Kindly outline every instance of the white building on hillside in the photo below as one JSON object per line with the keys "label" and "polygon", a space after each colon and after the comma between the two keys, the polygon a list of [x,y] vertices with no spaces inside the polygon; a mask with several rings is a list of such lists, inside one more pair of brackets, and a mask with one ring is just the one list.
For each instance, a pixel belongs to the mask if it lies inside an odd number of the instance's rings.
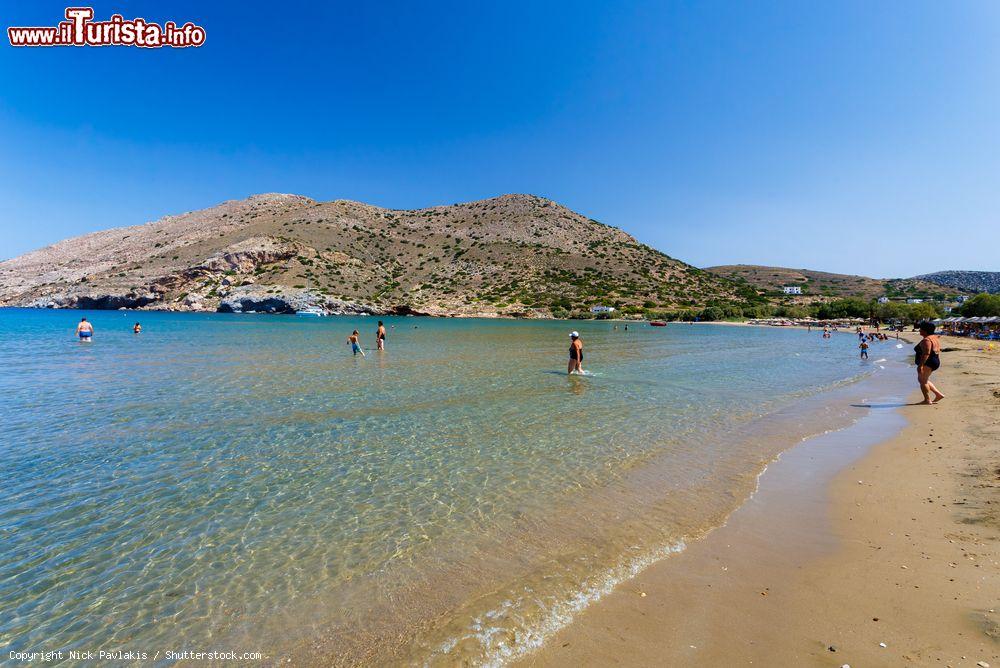
{"label": "white building on hillside", "polygon": [[879,304],[885,304],[890,302],[889,298],[885,296],[883,296],[878,298],[878,300],[877,300]]}
{"label": "white building on hillside", "polygon": [[614,307],[602,305],[598,305],[590,308],[590,312],[595,314],[600,313],[612,313],[616,310]]}
{"label": "white building on hillside", "polygon": [[916,304],[923,303],[925,299],[919,298],[909,298],[905,301],[909,304]]}
{"label": "white building on hillside", "polygon": [[784,286],[783,289],[784,294],[789,295],[802,295],[802,288],[799,286]]}

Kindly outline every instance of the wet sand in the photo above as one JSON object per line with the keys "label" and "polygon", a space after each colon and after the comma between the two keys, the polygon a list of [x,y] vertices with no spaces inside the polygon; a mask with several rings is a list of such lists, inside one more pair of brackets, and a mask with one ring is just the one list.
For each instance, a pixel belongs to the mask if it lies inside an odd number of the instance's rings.
{"label": "wet sand", "polygon": [[[899,665],[1000,666],[1000,349],[981,353],[984,343],[944,338],[943,368],[933,378],[948,398],[936,406],[874,404],[871,418],[853,428],[809,440],[787,452],[762,476],[757,494],[718,529],[680,554],[656,564],[593,605],[521,663],[530,666],[641,665],[895,666]],[[870,448],[870,438],[884,432],[879,444]],[[907,400],[912,403],[921,399],[916,391]]]}

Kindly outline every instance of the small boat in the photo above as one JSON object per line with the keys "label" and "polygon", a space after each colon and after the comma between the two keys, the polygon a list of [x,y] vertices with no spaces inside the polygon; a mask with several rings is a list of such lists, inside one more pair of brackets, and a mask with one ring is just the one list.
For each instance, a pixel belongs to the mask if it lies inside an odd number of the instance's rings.
{"label": "small boat", "polygon": [[655,320],[650,322],[650,326],[657,327],[662,327],[666,326],[667,323],[663,321]]}
{"label": "small boat", "polygon": [[309,308],[298,311],[294,314],[298,316],[309,317],[321,317],[327,314],[323,311],[314,307]]}

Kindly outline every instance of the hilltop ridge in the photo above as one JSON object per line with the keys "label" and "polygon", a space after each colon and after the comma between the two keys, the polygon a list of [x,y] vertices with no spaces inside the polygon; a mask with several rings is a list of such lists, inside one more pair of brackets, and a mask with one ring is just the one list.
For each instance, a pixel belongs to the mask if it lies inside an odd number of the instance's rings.
{"label": "hilltop ridge", "polygon": [[945,287],[924,277],[879,279],[856,275],[842,274],[812,270],[770,266],[737,264],[708,267],[705,271],[748,285],[767,294],[779,295],[785,286],[799,286],[803,291],[803,300],[825,300],[852,297],[871,299],[886,297],[893,299],[918,298],[945,300],[953,296],[970,294],[974,292],[960,287]]}
{"label": "hilltop ridge", "polygon": [[918,276],[914,278],[951,288],[976,292],[1000,293],[1000,272],[957,270],[946,270]]}

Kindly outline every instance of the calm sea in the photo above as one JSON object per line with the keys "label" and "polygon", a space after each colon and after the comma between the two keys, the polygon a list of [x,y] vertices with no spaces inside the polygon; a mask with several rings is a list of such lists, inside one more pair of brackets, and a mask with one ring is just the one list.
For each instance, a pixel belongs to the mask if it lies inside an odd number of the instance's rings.
{"label": "calm sea", "polygon": [[[861,379],[902,368],[903,352],[892,343],[874,344],[870,363],[857,360],[857,337],[847,332],[826,340],[806,331],[678,324],[664,328],[596,322],[388,318],[386,352],[374,351],[375,318],[13,310],[0,310],[0,646],[13,650],[238,651],[327,663],[402,661],[499,663],[529,649],[616,583],[721,522],[751,491],[762,466],[793,441],[859,415],[846,398]],[[588,377],[565,377],[570,330],[582,333]],[[83,314],[96,326],[93,343],[79,343],[72,332]],[[352,356],[345,337],[358,327],[368,357]]]}

